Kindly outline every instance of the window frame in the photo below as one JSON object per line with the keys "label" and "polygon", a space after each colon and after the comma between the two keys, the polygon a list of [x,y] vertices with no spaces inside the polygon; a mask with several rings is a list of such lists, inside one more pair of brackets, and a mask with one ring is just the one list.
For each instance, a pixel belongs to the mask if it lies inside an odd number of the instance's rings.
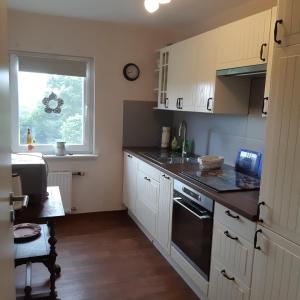
{"label": "window frame", "polygon": [[[78,57],[61,55],[51,54],[44,54],[31,52],[17,51],[9,51],[10,65],[10,86],[11,108],[11,144],[13,152],[27,152],[27,145],[19,145],[20,139],[19,112],[18,89],[18,56],[27,56],[37,58],[48,58],[62,60],[81,61],[87,63],[87,73],[85,78],[84,76],[84,93],[83,116],[83,145],[77,145],[67,144],[67,152],[77,154],[93,154],[95,150],[94,139],[95,141],[95,128],[94,123],[95,117],[94,113],[95,99],[94,82],[95,78],[94,65],[94,59],[86,57]],[[51,145],[35,144],[33,151],[45,154],[51,154],[55,153],[55,144]]]}

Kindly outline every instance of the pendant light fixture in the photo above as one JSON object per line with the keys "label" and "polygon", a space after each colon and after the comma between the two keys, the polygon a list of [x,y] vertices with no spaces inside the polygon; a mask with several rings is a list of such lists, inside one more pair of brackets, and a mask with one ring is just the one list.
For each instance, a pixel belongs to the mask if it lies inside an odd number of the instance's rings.
{"label": "pendant light fixture", "polygon": [[159,9],[160,4],[167,4],[171,2],[171,0],[145,0],[144,3],[145,8],[149,13],[153,13]]}
{"label": "pendant light fixture", "polygon": [[159,0],[145,0],[144,3],[144,5],[146,9],[149,13],[153,13],[159,9]]}

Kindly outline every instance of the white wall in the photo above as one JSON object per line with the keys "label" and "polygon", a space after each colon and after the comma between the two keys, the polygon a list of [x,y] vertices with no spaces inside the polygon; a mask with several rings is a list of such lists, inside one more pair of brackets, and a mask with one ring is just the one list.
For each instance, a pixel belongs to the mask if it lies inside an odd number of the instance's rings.
{"label": "white wall", "polygon": [[[96,77],[95,86],[96,103],[95,114],[95,136],[96,152],[99,153],[99,158],[95,160],[50,161],[50,170],[65,170],[84,171],[87,176],[74,178],[73,191],[73,205],[77,207],[78,212],[85,212],[121,209],[122,175],[122,166],[123,100],[127,99],[134,100],[155,100],[153,89],[156,85],[154,74],[156,56],[155,51],[173,40],[174,32],[144,28],[140,26],[132,26],[49,16],[12,11],[9,11],[9,49],[14,50],[20,50],[78,56],[94,57]],[[123,66],[129,62],[134,62],[138,64],[141,70],[141,76],[135,83],[124,80],[122,73]]]}

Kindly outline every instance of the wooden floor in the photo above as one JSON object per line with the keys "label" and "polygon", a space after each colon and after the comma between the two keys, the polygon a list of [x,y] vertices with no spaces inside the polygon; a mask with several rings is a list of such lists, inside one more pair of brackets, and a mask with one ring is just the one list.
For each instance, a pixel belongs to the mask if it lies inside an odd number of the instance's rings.
{"label": "wooden floor", "polygon": [[[58,222],[56,227],[58,242],[57,246],[58,254],[58,262],[62,268],[62,275],[57,281],[57,288],[60,299],[65,300],[123,300],[128,299],[157,300],[161,299],[168,300],[191,300],[198,299],[180,277],[159,253],[128,216],[126,212],[110,212],[69,216]],[[33,291],[47,290],[49,275],[44,266],[38,264],[34,266],[33,279]],[[18,295],[24,286],[24,267],[17,267],[16,282]]]}

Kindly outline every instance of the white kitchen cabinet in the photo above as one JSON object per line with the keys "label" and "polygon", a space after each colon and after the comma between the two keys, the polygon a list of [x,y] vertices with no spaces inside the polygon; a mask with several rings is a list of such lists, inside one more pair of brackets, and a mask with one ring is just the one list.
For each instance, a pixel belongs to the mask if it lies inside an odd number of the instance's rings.
{"label": "white kitchen cabinet", "polygon": [[237,278],[242,282],[248,287],[250,287],[251,283],[252,267],[254,250],[253,243],[248,242],[247,240],[237,233],[231,230],[219,223],[215,221],[214,224],[213,239],[212,254],[213,260],[221,263],[224,267],[230,271],[233,276]]}
{"label": "white kitchen cabinet", "polygon": [[265,11],[220,27],[218,54],[217,69],[223,69],[247,66],[267,63],[268,59],[268,54],[271,20],[271,9],[266,11]]}
{"label": "white kitchen cabinet", "polygon": [[300,287],[299,283],[300,265],[300,247],[269,230],[261,226],[258,226],[257,241],[256,245],[259,249],[255,251],[251,295],[251,300],[300,300]]}
{"label": "white kitchen cabinet", "polygon": [[282,235],[294,242],[300,245],[300,140],[300,87],[299,83],[300,73],[300,45],[274,49],[273,74],[272,78],[270,110],[267,123],[264,162],[260,195],[260,218],[265,226]]}
{"label": "white kitchen cabinet", "polygon": [[126,207],[134,214],[135,214],[136,203],[137,183],[137,173],[138,161],[135,157],[128,153],[124,152],[124,159],[123,180],[123,202]]}
{"label": "white kitchen cabinet", "polygon": [[264,100],[262,108],[262,115],[263,117],[267,116],[269,103],[271,101],[270,96],[270,91],[272,74],[273,64],[274,41],[274,33],[275,23],[277,15],[277,6],[272,8],[271,27],[269,41],[269,47],[268,60],[266,77],[264,93]]}
{"label": "white kitchen cabinet", "polygon": [[216,68],[217,52],[219,32],[218,30],[214,30],[207,32],[200,35],[195,38],[195,49],[196,51],[194,67],[195,73],[194,77],[195,82],[194,87],[194,97],[195,111],[202,112],[213,112],[213,105],[215,88],[216,76]]}
{"label": "white kitchen cabinet", "polygon": [[170,254],[171,230],[172,203],[173,193],[173,179],[169,176],[161,172],[161,177],[159,191],[159,204],[158,208],[157,229],[157,239],[160,244],[167,253]]}
{"label": "white kitchen cabinet", "polygon": [[250,290],[244,285],[229,271],[221,264],[212,260],[211,270],[209,290],[209,300],[248,300],[250,296]]}
{"label": "white kitchen cabinet", "polygon": [[277,24],[278,28],[277,35],[277,40],[282,42],[276,43],[276,47],[284,47],[293,45],[300,44],[300,0],[278,0],[278,14],[277,19],[278,23]]}
{"label": "white kitchen cabinet", "polygon": [[145,173],[141,170],[138,170],[137,181],[137,188],[136,211],[136,216],[139,221],[144,227],[152,236],[152,237],[156,238],[157,230],[158,203],[159,191],[159,182],[151,178]]}
{"label": "white kitchen cabinet", "polygon": [[168,86],[169,58],[169,49],[170,48],[166,47],[160,50],[159,77],[158,98],[158,108],[168,108],[169,103],[168,102]]}
{"label": "white kitchen cabinet", "polygon": [[169,47],[169,60],[168,83],[168,99],[169,103],[168,108],[174,110],[194,111],[194,107],[195,73],[195,55],[196,51],[195,46],[195,37],[187,40],[177,43]]}

